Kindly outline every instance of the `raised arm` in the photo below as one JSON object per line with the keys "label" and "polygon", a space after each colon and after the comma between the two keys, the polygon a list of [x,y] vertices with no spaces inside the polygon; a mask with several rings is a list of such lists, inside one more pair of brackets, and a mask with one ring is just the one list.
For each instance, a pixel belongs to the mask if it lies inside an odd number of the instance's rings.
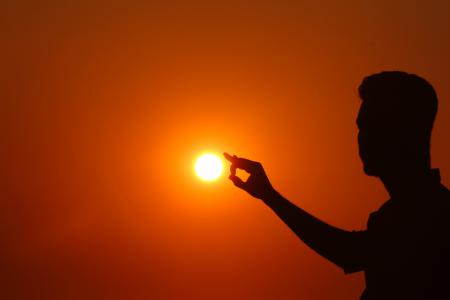
{"label": "raised arm", "polygon": [[[272,186],[261,164],[257,162],[224,153],[225,158],[231,162],[230,173],[229,179],[238,187],[246,191],[251,195],[261,200],[272,209],[289,228],[303,241],[311,248],[319,254],[343,269],[346,273],[362,270],[366,245],[366,239],[365,232],[352,232],[340,229],[330,225],[313,216],[289,201],[279,194]],[[246,182],[242,181],[236,174],[236,169],[242,169],[248,172],[250,175]]]}

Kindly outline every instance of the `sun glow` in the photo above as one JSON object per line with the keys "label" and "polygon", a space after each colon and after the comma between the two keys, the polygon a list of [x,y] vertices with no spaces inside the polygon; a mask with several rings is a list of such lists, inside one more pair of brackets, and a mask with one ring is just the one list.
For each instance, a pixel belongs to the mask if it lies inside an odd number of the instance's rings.
{"label": "sun glow", "polygon": [[223,164],[221,159],[216,155],[209,153],[200,156],[196,161],[194,169],[199,178],[205,181],[213,181],[219,178],[222,173],[223,169]]}

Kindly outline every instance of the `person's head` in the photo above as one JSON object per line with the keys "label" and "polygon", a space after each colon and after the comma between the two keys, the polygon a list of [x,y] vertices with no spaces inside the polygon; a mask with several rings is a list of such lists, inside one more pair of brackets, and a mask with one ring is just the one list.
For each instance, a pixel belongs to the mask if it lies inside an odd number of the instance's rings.
{"label": "person's head", "polygon": [[359,129],[358,139],[360,156],[364,166],[364,170],[367,175],[379,176],[424,170],[430,168],[430,145],[431,133],[437,109],[437,96],[432,86],[424,79],[416,75],[398,71],[390,71],[371,75],[365,78],[359,87],[359,95],[362,101],[357,121]]}

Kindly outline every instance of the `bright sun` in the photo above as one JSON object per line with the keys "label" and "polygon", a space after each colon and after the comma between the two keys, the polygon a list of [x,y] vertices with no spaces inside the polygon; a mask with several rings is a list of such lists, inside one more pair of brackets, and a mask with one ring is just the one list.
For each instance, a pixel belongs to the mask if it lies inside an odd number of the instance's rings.
{"label": "bright sun", "polygon": [[195,171],[198,176],[203,180],[208,181],[212,181],[217,179],[222,173],[223,167],[222,160],[218,156],[213,154],[208,153],[200,156],[197,160],[195,164]]}

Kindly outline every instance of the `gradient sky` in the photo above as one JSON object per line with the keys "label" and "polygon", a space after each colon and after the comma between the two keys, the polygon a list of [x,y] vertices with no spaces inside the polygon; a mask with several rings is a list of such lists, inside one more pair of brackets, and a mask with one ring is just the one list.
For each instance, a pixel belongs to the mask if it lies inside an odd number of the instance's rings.
{"label": "gradient sky", "polygon": [[443,183],[450,186],[450,2],[446,1],[174,1],[11,1],[1,4],[2,73],[1,77],[2,183],[0,202],[0,298],[11,299],[358,299],[364,285],[362,273],[349,275],[308,249],[266,206],[237,189],[225,177],[208,185],[193,175],[193,161],[203,151],[227,152],[262,161],[274,185],[284,196],[325,221],[345,229],[364,229],[369,213],[379,207],[388,197],[378,180],[364,176],[358,155],[355,120],[359,105],[356,89],[364,76],[384,70],[402,70],[418,74],[429,80],[439,93],[440,105],[432,142],[432,164],[440,169]]}

